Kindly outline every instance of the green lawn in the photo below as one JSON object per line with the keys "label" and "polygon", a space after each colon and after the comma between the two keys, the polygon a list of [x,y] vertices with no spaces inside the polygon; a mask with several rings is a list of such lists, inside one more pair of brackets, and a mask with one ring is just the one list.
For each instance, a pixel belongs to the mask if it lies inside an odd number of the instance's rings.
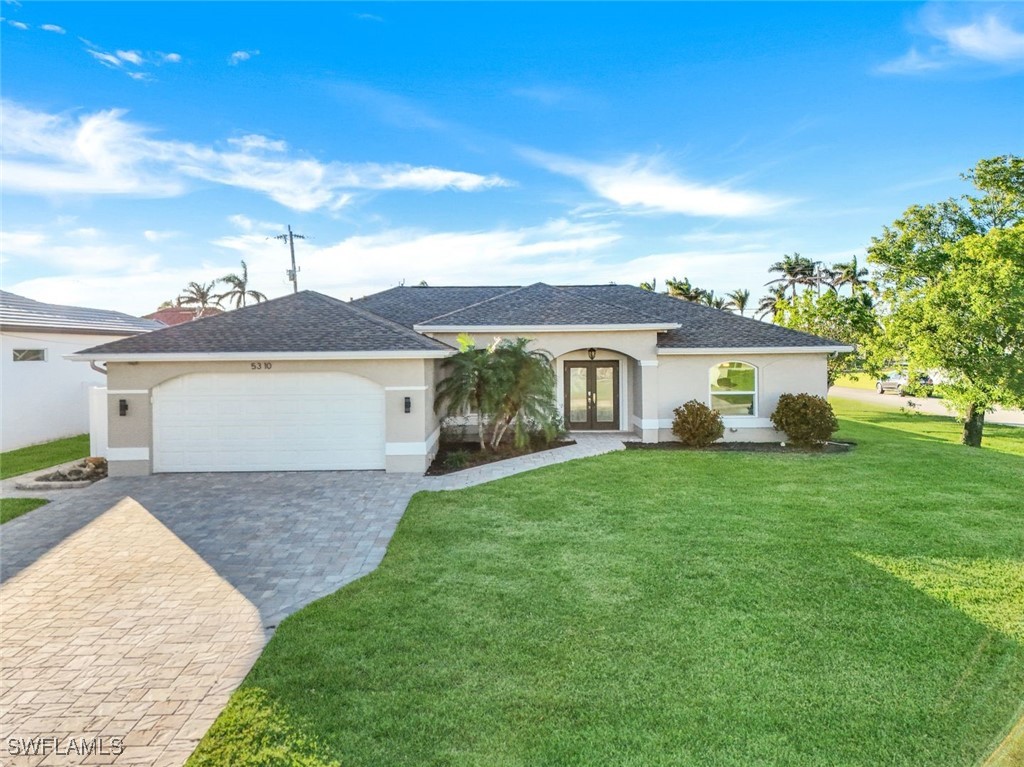
{"label": "green lawn", "polygon": [[0,480],[79,459],[88,457],[90,447],[88,433],[72,437],[0,453]]}
{"label": "green lawn", "polygon": [[49,501],[45,499],[31,498],[0,498],[0,524],[5,523],[48,503]]}
{"label": "green lawn", "polygon": [[843,437],[859,443],[852,453],[832,455],[628,451],[556,466],[465,491],[416,495],[379,570],[286,619],[188,765],[581,765],[811,765],[939,767],[980,764],[1010,730],[1024,700],[1024,430],[986,426],[986,449],[959,447],[959,427],[950,419],[906,415],[838,401]]}
{"label": "green lawn", "polygon": [[846,387],[867,390],[874,390],[877,379],[865,373],[858,373],[855,378],[850,375],[843,375],[837,376],[834,385],[842,387]]}

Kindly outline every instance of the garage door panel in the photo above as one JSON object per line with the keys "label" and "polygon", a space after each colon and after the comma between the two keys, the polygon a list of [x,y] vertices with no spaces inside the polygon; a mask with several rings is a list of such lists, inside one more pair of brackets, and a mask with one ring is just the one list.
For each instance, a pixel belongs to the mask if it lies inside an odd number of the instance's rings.
{"label": "garage door panel", "polygon": [[261,373],[253,374],[196,374],[175,379],[154,390],[154,472],[206,471],[384,469],[384,396],[381,388],[366,379],[343,373]]}

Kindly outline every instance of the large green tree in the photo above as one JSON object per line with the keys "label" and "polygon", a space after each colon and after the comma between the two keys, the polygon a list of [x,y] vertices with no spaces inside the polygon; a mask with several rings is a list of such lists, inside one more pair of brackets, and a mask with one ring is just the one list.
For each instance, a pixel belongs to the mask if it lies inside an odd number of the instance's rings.
{"label": "large green tree", "polygon": [[868,249],[869,261],[878,266],[878,283],[884,308],[885,337],[881,348],[913,369],[940,368],[945,379],[940,390],[958,409],[964,424],[962,442],[971,446],[981,446],[985,414],[993,405],[1024,406],[1024,159],[1007,155],[981,161],[963,177],[973,183],[978,193],[929,205],[911,207],[876,239]]}
{"label": "large green tree", "polygon": [[827,365],[828,385],[832,385],[838,375],[864,369],[868,363],[865,353],[880,330],[869,295],[863,294],[847,297],[830,290],[818,295],[808,290],[794,298],[780,301],[778,313],[775,318],[777,324],[817,335],[857,347],[854,352],[836,354],[829,357]]}

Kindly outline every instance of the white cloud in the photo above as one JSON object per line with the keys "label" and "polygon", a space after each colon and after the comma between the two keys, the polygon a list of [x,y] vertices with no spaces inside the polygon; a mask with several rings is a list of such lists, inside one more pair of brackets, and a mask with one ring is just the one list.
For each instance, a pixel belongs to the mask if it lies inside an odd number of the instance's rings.
{"label": "white cloud", "polygon": [[177,53],[169,53],[167,54],[163,54],[162,59],[164,62],[171,63],[180,63],[182,59],[181,55]]}
{"label": "white cloud", "polygon": [[969,24],[942,29],[938,32],[944,38],[954,53],[985,61],[1004,62],[1024,59],[1024,33],[1017,32],[994,13],[989,13],[981,19]]}
{"label": "white cloud", "polygon": [[238,50],[231,54],[228,59],[228,63],[233,66],[245,61],[251,60],[251,58],[260,54],[259,50],[246,51],[244,50]]}
{"label": "white cloud", "polygon": [[143,58],[140,52],[132,50],[116,50],[116,56],[122,60],[133,64],[137,66],[142,65],[143,61]]}
{"label": "white cloud", "polygon": [[941,6],[927,6],[920,16],[920,33],[930,38],[923,50],[918,46],[912,46],[907,53],[876,68],[878,72],[889,74],[919,74],[971,63],[1003,66],[1024,64],[1024,32],[1017,30],[1011,20],[1002,15],[1008,13],[1007,9],[990,10],[980,15],[976,8],[969,6],[954,7],[958,11],[967,11],[972,17],[966,20],[952,20],[948,18],[949,8]]}
{"label": "white cloud", "polygon": [[704,184],[685,179],[664,168],[657,158],[630,157],[618,163],[610,164],[593,163],[531,150],[523,150],[524,156],[550,171],[578,179],[596,194],[626,209],[682,214],[691,216],[746,217],[766,214],[784,205],[786,201],[751,192],[736,191],[724,185]]}
{"label": "white cloud", "polygon": [[151,75],[147,73],[143,72],[128,72],[127,75],[132,79],[138,81],[147,81],[152,79]]}
{"label": "white cloud", "polygon": [[87,53],[105,65],[114,68],[119,68],[123,66],[123,61],[115,55],[98,50],[97,49],[87,48]]}
{"label": "white cloud", "polygon": [[235,138],[229,138],[228,143],[233,145],[244,151],[264,151],[283,152],[287,150],[287,143],[279,140],[273,140],[264,136],[255,134],[251,134]]}
{"label": "white cloud", "polygon": [[145,230],[143,233],[144,238],[151,243],[156,243],[173,238],[179,235],[179,232],[173,231]]}
{"label": "white cloud", "polygon": [[29,25],[19,21],[13,20],[8,20],[9,25],[20,30],[27,30],[30,28]]}
{"label": "white cloud", "polygon": [[380,16],[368,13],[356,13],[352,15],[357,19],[367,21],[371,21],[381,23],[385,20]]}
{"label": "white cloud", "polygon": [[187,192],[189,181],[197,179],[261,193],[294,210],[338,209],[351,201],[354,192],[361,190],[398,190],[437,191],[448,189],[475,191],[508,184],[499,176],[395,163],[388,164],[327,162],[286,154],[286,143],[252,135],[228,141],[230,149],[153,138],[146,127],[127,121],[123,110],[111,110],[75,117],[34,112],[12,102],[4,102],[0,122],[5,140],[5,185],[8,191],[36,194],[129,194],[150,197],[176,196]]}
{"label": "white cloud", "polygon": [[58,25],[50,24],[44,24],[40,26],[42,30],[62,35],[66,34],[66,30]]}

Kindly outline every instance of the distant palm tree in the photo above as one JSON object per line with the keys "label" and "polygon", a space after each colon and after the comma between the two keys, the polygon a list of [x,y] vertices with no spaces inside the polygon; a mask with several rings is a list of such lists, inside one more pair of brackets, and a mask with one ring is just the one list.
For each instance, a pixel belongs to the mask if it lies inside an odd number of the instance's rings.
{"label": "distant palm tree", "polygon": [[797,286],[813,284],[815,277],[815,262],[797,253],[790,255],[784,255],[782,260],[771,265],[768,271],[772,273],[777,273],[781,276],[765,284],[781,284],[787,288],[792,288],[794,299],[797,294]]}
{"label": "distant palm tree", "polygon": [[787,287],[784,285],[777,285],[769,289],[768,295],[762,297],[759,302],[757,310],[757,315],[758,319],[762,319],[767,316],[771,316],[772,322],[778,318],[782,311],[783,306],[786,300],[786,293]]}
{"label": "distant palm tree", "polygon": [[837,289],[845,285],[850,285],[852,294],[858,294],[863,290],[864,282],[869,274],[868,268],[860,267],[856,256],[852,256],[850,261],[833,264],[834,278],[833,283]]}
{"label": "distant palm tree", "polygon": [[248,299],[252,299],[256,304],[267,299],[266,295],[248,287],[249,280],[246,261],[241,260],[242,274],[238,275],[233,273],[226,275],[217,281],[230,286],[230,290],[216,296],[218,303],[225,300],[234,304],[235,308],[245,307]]}
{"label": "distant palm tree", "polygon": [[699,302],[716,309],[727,310],[729,309],[729,300],[725,297],[715,296],[714,291],[706,291]]}
{"label": "distant palm tree", "polygon": [[644,281],[640,283],[639,287],[643,290],[650,292],[657,292],[657,279],[653,279],[650,281]]}
{"label": "distant palm tree", "polygon": [[745,315],[745,310],[749,304],[750,296],[750,291],[745,289],[737,289],[727,294],[730,306],[728,307],[738,310],[742,317]]}
{"label": "distant palm tree", "polygon": [[702,302],[708,291],[692,285],[686,277],[679,281],[674,277],[666,280],[667,291],[669,295],[688,301],[695,302]]}
{"label": "distant palm tree", "polygon": [[195,318],[201,318],[209,308],[220,307],[221,303],[220,298],[213,292],[216,282],[202,283],[191,281],[177,299],[178,306],[194,307]]}

